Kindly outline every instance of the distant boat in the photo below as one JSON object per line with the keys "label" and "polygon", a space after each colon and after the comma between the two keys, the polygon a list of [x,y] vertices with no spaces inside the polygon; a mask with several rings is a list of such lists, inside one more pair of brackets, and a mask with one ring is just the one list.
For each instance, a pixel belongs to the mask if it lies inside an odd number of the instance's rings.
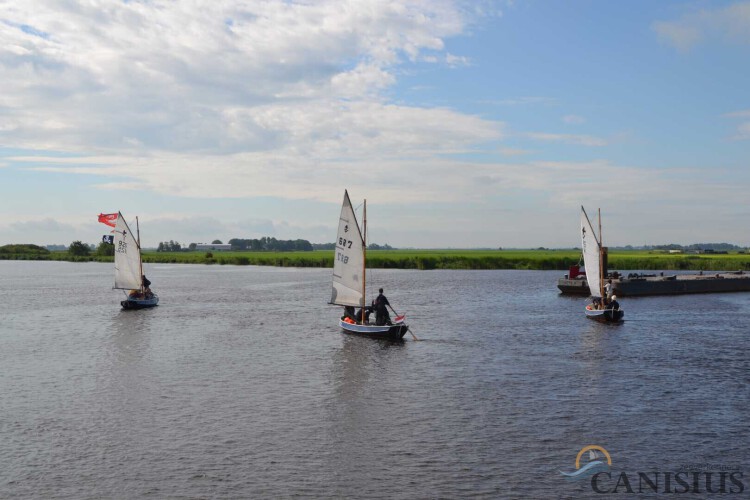
{"label": "distant boat", "polygon": [[359,307],[361,311],[355,322],[350,316],[342,316],[338,325],[347,333],[394,340],[401,340],[408,330],[408,326],[404,323],[404,316],[396,316],[392,325],[377,325],[365,320],[364,310],[366,291],[366,199],[364,203],[363,216],[363,231],[360,230],[347,190],[345,190],[343,203],[340,215],[335,252],[332,282],[332,295],[330,303],[346,307]]}
{"label": "distant boat", "polygon": [[607,298],[604,291],[603,251],[601,239],[601,214],[599,210],[599,236],[598,238],[583,207],[581,207],[581,229],[582,247],[585,271],[590,293],[593,299],[592,303],[586,306],[585,313],[588,318],[603,322],[619,322],[623,320],[624,311],[620,309],[607,308]]}
{"label": "distant boat", "polygon": [[[143,271],[138,221],[136,216],[137,232],[134,236],[120,211],[118,211],[114,228],[115,283],[113,288],[126,290],[126,299],[120,302],[123,309],[139,309],[153,307],[158,305],[159,299],[143,282]],[[103,214],[99,216],[99,221],[112,226],[110,222],[114,214]]]}

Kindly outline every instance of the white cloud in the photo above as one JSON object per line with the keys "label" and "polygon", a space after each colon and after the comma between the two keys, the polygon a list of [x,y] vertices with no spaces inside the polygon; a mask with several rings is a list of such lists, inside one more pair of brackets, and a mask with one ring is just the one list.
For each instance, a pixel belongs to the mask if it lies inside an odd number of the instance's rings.
{"label": "white cloud", "polygon": [[36,232],[41,232],[52,235],[68,234],[66,235],[74,234],[75,230],[75,226],[50,218],[44,218],[44,219],[16,222],[9,224],[9,228],[13,231],[21,233]]}
{"label": "white cloud", "polygon": [[522,149],[512,148],[500,148],[499,147],[498,152],[504,156],[516,156],[525,155],[531,153],[531,151]]}
{"label": "white cloud", "polygon": [[[301,104],[316,110],[315,103],[328,105],[342,99],[377,99],[380,92],[395,83],[395,67],[405,60],[414,60],[423,51],[440,54],[444,49],[443,38],[459,34],[467,26],[469,14],[450,0],[391,2],[364,0],[305,2],[270,1],[238,2],[222,0],[191,3],[159,1],[88,4],[46,0],[31,3],[0,4],[0,58],[3,86],[0,104],[5,116],[0,133],[0,143],[31,149],[53,149],[69,151],[152,149],[171,151],[254,151],[284,146],[274,134],[251,120],[273,108],[284,110]],[[463,57],[445,53],[440,59],[456,65]]]}
{"label": "white cloud", "polygon": [[750,118],[750,110],[740,110],[742,111],[737,111],[724,114],[723,116],[729,118]]}
{"label": "white cloud", "polygon": [[[750,122],[743,122],[738,124],[735,135],[730,138],[732,140],[750,140]],[[739,118],[743,119],[750,118],[750,110],[742,110],[724,114],[723,117],[732,119],[733,118]]]}
{"label": "white cloud", "polygon": [[750,140],[750,122],[745,122],[737,125],[737,133],[732,138],[735,140]]}
{"label": "white cloud", "polygon": [[[466,57],[446,52],[444,39],[464,32],[478,12],[452,0],[384,2],[380,0],[256,1],[240,3],[228,0],[191,3],[161,1],[84,4],[55,0],[0,5],[0,17],[10,21],[0,25],[0,74],[4,86],[0,98],[0,146],[51,152],[48,157],[37,156],[8,160],[43,171],[93,174],[103,177],[96,187],[109,190],[147,190],[170,195],[208,198],[268,196],[323,199],[338,191],[341,180],[352,177],[400,197],[400,188],[384,179],[399,177],[412,184],[426,173],[427,163],[443,155],[472,152],[478,146],[504,138],[504,124],[451,110],[391,103],[388,93],[405,63],[430,57],[447,66],[468,64]],[[435,192],[414,195],[427,199],[440,196]]]}
{"label": "white cloud", "polygon": [[656,22],[653,27],[660,39],[682,51],[687,51],[697,44],[709,39],[719,39],[726,42],[746,44],[750,42],[750,2],[738,2],[731,5],[713,10],[705,9],[687,13],[677,20]]}
{"label": "white cloud", "polygon": [[586,118],[576,115],[567,115],[563,117],[563,121],[567,124],[574,124],[572,125],[582,124],[586,122]]}
{"label": "white cloud", "polygon": [[593,147],[605,146],[608,141],[597,137],[586,135],[563,134],[543,133],[527,133],[526,136],[532,139],[541,141],[552,142],[558,142]]}

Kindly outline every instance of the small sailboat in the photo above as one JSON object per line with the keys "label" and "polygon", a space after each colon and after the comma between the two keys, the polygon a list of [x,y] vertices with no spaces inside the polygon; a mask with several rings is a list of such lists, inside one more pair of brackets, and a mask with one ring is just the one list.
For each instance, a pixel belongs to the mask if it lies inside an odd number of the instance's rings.
{"label": "small sailboat", "polygon": [[[137,232],[134,236],[120,211],[116,214],[103,214],[99,215],[99,221],[114,227],[115,283],[113,289],[123,289],[127,298],[121,302],[122,309],[139,309],[157,306],[159,301],[158,295],[152,292],[148,286],[150,282],[144,283],[143,267],[142,262],[138,221],[136,217]],[[117,221],[112,225],[112,218]]]}
{"label": "small sailboat", "polygon": [[603,322],[621,322],[624,317],[624,311],[618,307],[611,307],[617,301],[608,302],[608,297],[604,294],[603,250],[601,238],[601,213],[599,209],[599,236],[598,238],[582,205],[581,210],[581,229],[582,247],[586,277],[591,295],[593,299],[592,303],[586,306],[585,313],[588,318]]}
{"label": "small sailboat", "polygon": [[361,232],[347,191],[345,190],[343,203],[340,215],[335,252],[332,282],[332,291],[331,304],[352,308],[359,307],[361,311],[355,315],[356,321],[350,316],[343,316],[339,321],[339,326],[347,333],[394,340],[401,340],[408,330],[408,326],[404,323],[404,316],[396,316],[392,324],[380,325],[372,324],[368,321],[365,309],[366,285],[366,201],[364,202],[363,217],[363,228]]}

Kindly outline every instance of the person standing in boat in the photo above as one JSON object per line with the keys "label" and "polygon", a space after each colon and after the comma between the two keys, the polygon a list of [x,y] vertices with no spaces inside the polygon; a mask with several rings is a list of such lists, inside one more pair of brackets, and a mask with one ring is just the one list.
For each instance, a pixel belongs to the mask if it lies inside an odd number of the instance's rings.
{"label": "person standing in boat", "polygon": [[617,296],[613,295],[612,295],[611,299],[608,305],[608,309],[609,308],[616,311],[620,308],[619,304],[616,299],[617,299]]}
{"label": "person standing in boat", "polygon": [[605,296],[608,300],[611,298],[612,294],[612,281],[610,278],[607,283],[604,286]]}
{"label": "person standing in boat", "polygon": [[376,325],[380,326],[385,325],[392,325],[390,318],[387,308],[390,304],[387,298],[383,293],[383,289],[381,287],[379,290],[379,295],[376,297],[374,306],[376,314]]}
{"label": "person standing in boat", "polygon": [[147,279],[145,275],[142,275],[142,283],[144,291],[146,297],[149,298],[153,295],[150,289],[151,281]]}

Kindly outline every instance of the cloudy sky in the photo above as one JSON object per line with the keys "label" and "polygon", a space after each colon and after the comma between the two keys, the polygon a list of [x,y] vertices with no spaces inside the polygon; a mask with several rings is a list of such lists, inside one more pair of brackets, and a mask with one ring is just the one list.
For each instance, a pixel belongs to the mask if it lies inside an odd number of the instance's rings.
{"label": "cloudy sky", "polygon": [[579,205],[602,210],[606,245],[723,241],[750,245],[750,2],[654,1],[328,0],[147,0],[0,0],[0,244],[97,242],[106,231],[95,215],[121,210],[128,219],[139,216],[144,245],[172,239],[185,243],[267,236],[333,242],[344,188],[356,204],[366,197],[371,241],[402,247],[557,247],[578,245]]}

